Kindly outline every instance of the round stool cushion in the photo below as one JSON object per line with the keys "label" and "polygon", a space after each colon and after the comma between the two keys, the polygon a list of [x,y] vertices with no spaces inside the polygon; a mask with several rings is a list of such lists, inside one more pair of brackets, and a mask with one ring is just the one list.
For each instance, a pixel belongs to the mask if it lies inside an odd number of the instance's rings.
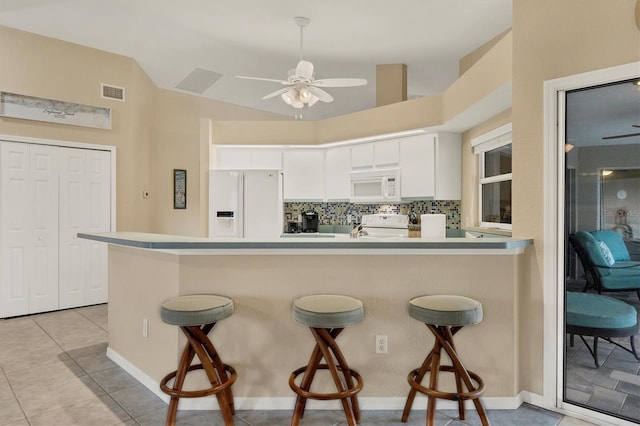
{"label": "round stool cushion", "polygon": [[362,320],[364,311],[362,301],[348,296],[325,294],[323,295],[311,295],[298,298],[293,301],[293,316],[296,321],[309,327],[318,328],[341,328],[353,325]]}
{"label": "round stool cushion", "polygon": [[230,316],[234,310],[233,301],[226,297],[215,295],[185,295],[176,297],[166,300],[161,307],[161,318],[163,322],[170,324],[181,326],[193,326],[214,323]]}
{"label": "round stool cushion", "polygon": [[566,292],[566,324],[575,326],[592,328],[607,329],[617,329],[633,327],[637,325],[637,313],[635,308],[631,305],[622,301],[606,296],[595,294],[571,292]]}
{"label": "round stool cushion", "polygon": [[482,303],[468,297],[453,295],[430,295],[428,296],[422,296],[411,299],[409,305],[409,314],[413,318],[427,324],[446,326],[463,326],[476,324],[482,321],[483,315]]}

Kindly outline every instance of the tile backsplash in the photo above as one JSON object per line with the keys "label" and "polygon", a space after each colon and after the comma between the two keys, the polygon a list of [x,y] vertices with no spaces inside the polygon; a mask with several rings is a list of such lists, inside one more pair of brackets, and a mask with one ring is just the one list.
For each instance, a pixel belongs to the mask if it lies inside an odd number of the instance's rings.
{"label": "tile backsplash", "polygon": [[[395,214],[408,214],[412,212],[416,213],[418,217],[422,214],[431,213],[446,214],[446,225],[448,229],[460,229],[460,200],[422,200],[399,204],[360,204],[345,202],[284,202],[285,220],[297,220],[298,215],[305,211],[312,210],[317,211],[320,225],[349,225],[359,223],[363,214],[374,214],[378,213]],[[348,222],[348,215],[351,215],[352,221]]]}

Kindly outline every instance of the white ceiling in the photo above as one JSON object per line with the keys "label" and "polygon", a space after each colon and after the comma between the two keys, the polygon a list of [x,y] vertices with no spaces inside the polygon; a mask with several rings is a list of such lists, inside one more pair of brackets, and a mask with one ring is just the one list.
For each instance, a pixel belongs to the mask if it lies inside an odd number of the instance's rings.
{"label": "white ceiling", "polygon": [[261,97],[281,87],[278,83],[237,79],[235,74],[281,79],[286,79],[287,71],[297,64],[299,52],[299,29],[292,19],[296,16],[308,16],[312,21],[304,30],[304,58],[314,63],[316,78],[345,77],[366,78],[369,84],[361,87],[327,89],[336,100],[329,104],[319,103],[303,111],[303,120],[314,120],[375,107],[375,70],[377,64],[405,63],[408,67],[408,98],[441,93],[458,78],[458,60],[511,26],[512,4],[509,0],[257,0],[0,0],[0,24],[11,27],[135,58],[159,88],[174,89],[196,67],[223,74],[222,78],[201,95],[209,98],[292,116],[300,111],[286,105],[279,97],[262,101]]}
{"label": "white ceiling", "polygon": [[604,140],[603,137],[618,136],[640,133],[640,128],[634,126],[640,126],[640,87],[629,81],[570,92],[566,94],[566,138],[568,142],[576,146],[612,145],[627,144],[640,144],[640,135],[632,137],[626,137]]}

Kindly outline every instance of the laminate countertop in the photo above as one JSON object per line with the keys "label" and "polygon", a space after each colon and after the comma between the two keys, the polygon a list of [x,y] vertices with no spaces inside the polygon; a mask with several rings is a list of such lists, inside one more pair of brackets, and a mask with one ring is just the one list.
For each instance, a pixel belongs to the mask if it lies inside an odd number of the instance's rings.
{"label": "laminate countertop", "polygon": [[232,255],[237,254],[327,254],[379,254],[383,255],[396,254],[477,254],[481,255],[494,254],[521,254],[527,246],[532,245],[532,239],[507,237],[472,238],[466,237],[433,239],[411,238],[374,238],[370,237],[350,238],[348,234],[332,234],[325,236],[321,234],[313,238],[302,236],[288,236],[280,238],[208,238],[136,232],[108,232],[106,233],[79,233],[77,237],[111,244],[144,249],[159,250],[183,255],[214,254]]}

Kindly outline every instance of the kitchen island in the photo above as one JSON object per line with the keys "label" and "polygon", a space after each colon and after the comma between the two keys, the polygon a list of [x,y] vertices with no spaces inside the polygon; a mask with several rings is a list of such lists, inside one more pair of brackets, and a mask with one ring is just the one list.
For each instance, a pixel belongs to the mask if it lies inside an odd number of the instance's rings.
{"label": "kitchen island", "polygon": [[[410,318],[407,312],[408,299],[419,295],[451,293],[475,298],[484,305],[483,323],[462,330],[457,337],[457,347],[468,368],[479,374],[486,383],[485,401],[488,408],[516,408],[520,403],[518,343],[522,338],[517,318],[519,306],[519,280],[526,265],[520,256],[532,243],[530,239],[507,238],[445,238],[441,239],[375,238],[352,239],[348,238],[212,239],[138,233],[117,232],[79,235],[79,237],[109,243],[109,339],[108,356],[146,386],[164,399],[158,385],[162,377],[176,367],[184,341],[177,327],[164,324],[160,319],[160,304],[169,297],[186,294],[210,293],[228,296],[234,300],[235,313],[216,326],[211,334],[224,361],[234,366],[239,373],[234,392],[237,409],[291,409],[295,399],[287,381],[292,370],[307,363],[314,341],[308,330],[291,319],[291,303],[294,298],[307,294],[328,293],[345,294],[362,299],[365,311],[364,320],[341,335],[339,342],[351,366],[360,372],[365,386],[359,395],[363,409],[401,409],[408,391],[407,374],[421,363],[434,341],[424,325]],[[214,398],[181,400],[181,408],[218,408]],[[388,354],[375,354],[375,335],[388,335]],[[339,402],[313,402],[310,407],[338,407]],[[196,377],[193,386],[201,386],[203,379]],[[418,400],[413,407],[424,409],[424,405]]]}

